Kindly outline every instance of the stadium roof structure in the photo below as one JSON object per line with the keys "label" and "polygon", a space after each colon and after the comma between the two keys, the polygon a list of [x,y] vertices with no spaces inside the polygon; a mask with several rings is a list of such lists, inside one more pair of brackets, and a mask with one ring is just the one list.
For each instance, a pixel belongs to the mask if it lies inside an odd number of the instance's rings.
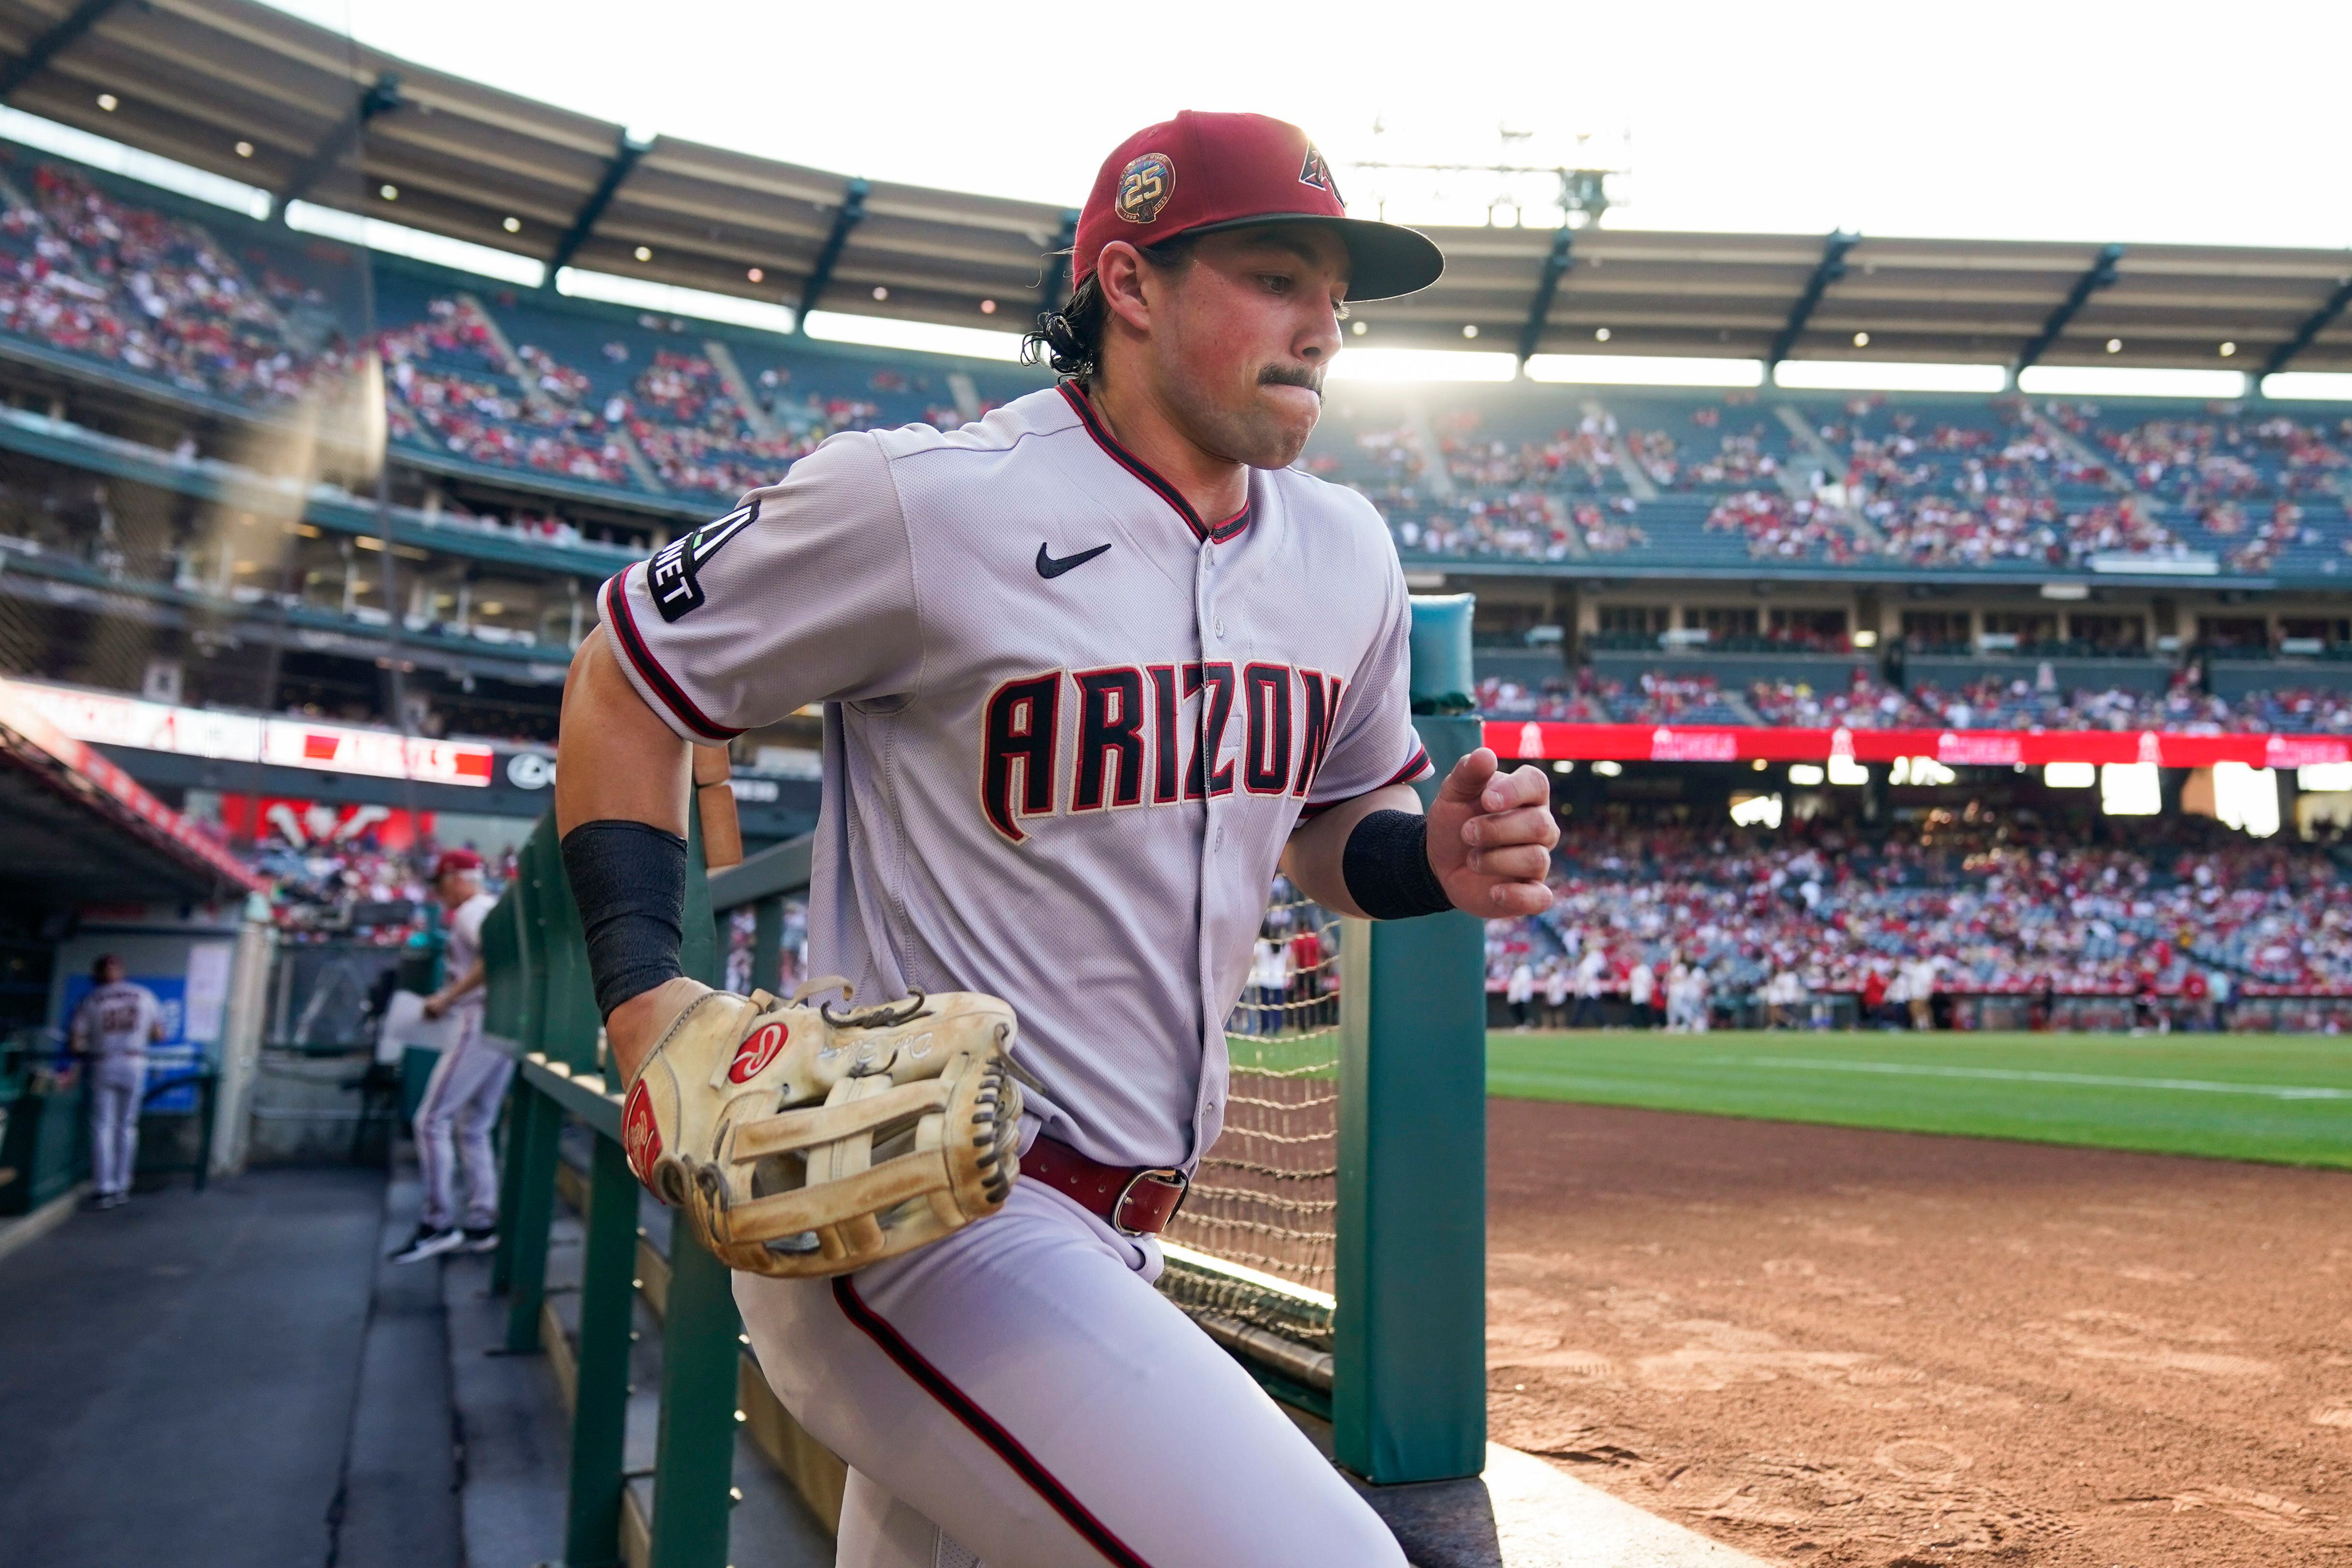
{"label": "stadium roof structure", "polygon": [[[0,102],[272,192],[523,255],[543,261],[790,305],[974,327],[1013,327],[1061,290],[1075,209],[863,179],[627,129],[404,61],[251,0],[0,0]],[[2352,370],[2352,250],[1475,226],[1430,230],[1450,258],[1446,278],[1423,294],[1359,309],[1371,344],[1418,347],[1476,347],[1553,353],[2241,369]]]}
{"label": "stadium roof structure", "polygon": [[0,679],[0,813],[10,825],[9,857],[0,868],[0,888],[58,903],[210,901],[258,890],[265,885],[255,874],[92,747],[66,736],[27,699],[20,686]]}

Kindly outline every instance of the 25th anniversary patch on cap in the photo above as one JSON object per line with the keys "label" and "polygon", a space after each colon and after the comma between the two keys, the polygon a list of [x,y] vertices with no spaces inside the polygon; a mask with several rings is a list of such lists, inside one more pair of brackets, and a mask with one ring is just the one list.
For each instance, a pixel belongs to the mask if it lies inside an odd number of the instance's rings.
{"label": "25th anniversary patch on cap", "polygon": [[1116,216],[1133,224],[1148,224],[1154,220],[1172,197],[1176,174],[1171,159],[1161,153],[1150,153],[1132,160],[1122,172],[1115,205]]}

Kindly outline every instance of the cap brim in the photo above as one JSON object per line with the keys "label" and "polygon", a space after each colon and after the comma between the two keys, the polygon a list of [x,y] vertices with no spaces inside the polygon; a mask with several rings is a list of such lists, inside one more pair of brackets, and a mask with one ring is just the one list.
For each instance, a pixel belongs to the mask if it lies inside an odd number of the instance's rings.
{"label": "cap brim", "polygon": [[1313,224],[1330,228],[1339,236],[1350,257],[1350,276],[1347,297],[1349,301],[1379,300],[1413,293],[1437,281],[1444,268],[1444,257],[1436,244],[1421,232],[1400,225],[1310,213],[1269,213],[1197,226],[1182,232],[1195,235],[1284,223]]}

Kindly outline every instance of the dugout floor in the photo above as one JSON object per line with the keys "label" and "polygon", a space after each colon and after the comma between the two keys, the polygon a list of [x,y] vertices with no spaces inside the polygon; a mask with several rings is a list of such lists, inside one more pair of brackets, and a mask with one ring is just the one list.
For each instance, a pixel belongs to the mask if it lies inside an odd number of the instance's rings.
{"label": "dugout floor", "polygon": [[2352,1563],[2352,1173],[1580,1105],[1490,1101],[1489,1375],[1492,1435],[1631,1501],[1759,1555],[1789,1563],[1897,1568],[2002,1562],[2064,1568],[2210,1568]]}

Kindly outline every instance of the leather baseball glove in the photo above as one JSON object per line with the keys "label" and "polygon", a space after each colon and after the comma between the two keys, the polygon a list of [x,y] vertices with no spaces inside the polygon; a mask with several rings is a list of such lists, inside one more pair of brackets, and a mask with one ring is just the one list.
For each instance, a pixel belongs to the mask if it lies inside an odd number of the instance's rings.
{"label": "leather baseball glove", "polygon": [[631,1168],[660,1200],[680,1210],[704,1244],[731,1268],[780,1276],[835,1276],[909,1250],[1000,1211],[1019,1172],[1015,1147],[1022,1100],[1008,1056],[1016,1023],[1006,1002],[978,993],[946,993],[856,1010],[804,1005],[808,995],[849,985],[829,977],[801,985],[790,999],[716,992],[698,997],[671,1026],[643,1066],[625,1101],[621,1133]]}

